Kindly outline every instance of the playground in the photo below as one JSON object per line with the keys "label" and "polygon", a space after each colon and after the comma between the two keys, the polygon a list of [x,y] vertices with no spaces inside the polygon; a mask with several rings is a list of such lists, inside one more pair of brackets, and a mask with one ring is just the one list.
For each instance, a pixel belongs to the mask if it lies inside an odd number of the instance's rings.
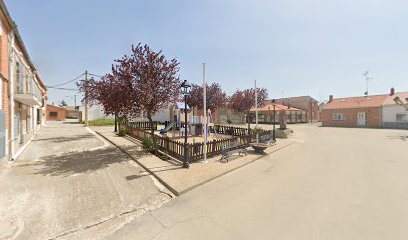
{"label": "playground", "polygon": [[[176,103],[172,112],[171,113],[171,117],[172,121],[166,122],[164,126],[158,126],[159,131],[156,131],[155,134],[170,138],[172,140],[184,143],[185,141],[185,134],[188,134],[187,139],[187,143],[205,143],[205,131],[207,131],[207,141],[226,139],[233,137],[229,135],[219,134],[214,126],[214,121],[210,110],[208,110],[207,123],[207,130],[204,129],[205,124],[205,118],[202,116],[195,116],[187,105],[187,111],[185,111],[184,103]],[[185,114],[187,114],[187,124],[185,124]]]}

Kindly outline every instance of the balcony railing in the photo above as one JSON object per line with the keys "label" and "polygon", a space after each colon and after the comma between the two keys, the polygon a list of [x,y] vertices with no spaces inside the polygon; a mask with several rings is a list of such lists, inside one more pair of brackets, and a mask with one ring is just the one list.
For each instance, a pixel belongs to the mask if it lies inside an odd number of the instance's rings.
{"label": "balcony railing", "polygon": [[17,83],[17,87],[16,91],[15,100],[16,100],[23,103],[27,105],[33,106],[36,105],[41,106],[42,104],[42,96],[40,88],[32,78],[27,78],[29,79],[25,79],[25,81],[20,81],[23,79],[20,79]]}

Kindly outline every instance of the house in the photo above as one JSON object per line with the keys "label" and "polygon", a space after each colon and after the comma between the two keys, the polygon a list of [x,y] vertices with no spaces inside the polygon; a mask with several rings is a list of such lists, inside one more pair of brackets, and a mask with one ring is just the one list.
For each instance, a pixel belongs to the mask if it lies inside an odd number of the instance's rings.
{"label": "house", "polygon": [[[305,122],[315,121],[319,121],[320,118],[319,115],[318,101],[313,98],[309,96],[301,96],[297,97],[293,97],[283,98],[274,99],[275,103],[300,109],[306,112],[306,120]],[[272,99],[265,101],[264,105],[272,104]]]}
{"label": "house", "polygon": [[368,127],[381,128],[379,127],[388,128],[408,128],[408,113],[406,108],[396,103],[394,100],[397,96],[405,101],[408,96],[408,92],[395,93],[395,89],[392,87],[389,94],[367,96],[351,97],[334,99],[332,95],[329,97],[329,101],[322,109],[322,126],[349,127]]}
{"label": "house", "polygon": [[65,118],[70,119],[77,119],[80,124],[82,121],[82,113],[79,109],[79,106],[65,106],[63,107],[65,110]]}
{"label": "house", "polygon": [[45,121],[44,115],[45,113],[46,88],[40,78],[38,73],[29,56],[15,23],[11,18],[7,9],[3,1],[0,1],[0,76],[1,74],[0,90],[0,160],[9,159],[15,159]]}
{"label": "house", "polygon": [[382,127],[387,128],[391,128],[408,129],[408,109],[401,105],[396,103],[397,96],[403,105],[408,103],[408,92],[404,92],[396,93],[394,88],[391,88],[389,96],[384,100],[382,111],[383,109],[382,120]]}
{"label": "house", "polygon": [[52,105],[47,104],[46,109],[46,120],[49,121],[62,121],[66,119],[66,110],[65,108]]}
{"label": "house", "polygon": [[264,105],[264,106],[257,109],[253,108],[250,111],[250,119],[249,117],[251,123],[256,123],[256,118],[255,114],[258,110],[258,123],[262,123],[266,124],[271,123],[279,123],[280,114],[284,112],[285,114],[285,118],[287,123],[303,123],[307,122],[307,111],[293,107],[287,106],[280,104],[275,103],[273,104]]}

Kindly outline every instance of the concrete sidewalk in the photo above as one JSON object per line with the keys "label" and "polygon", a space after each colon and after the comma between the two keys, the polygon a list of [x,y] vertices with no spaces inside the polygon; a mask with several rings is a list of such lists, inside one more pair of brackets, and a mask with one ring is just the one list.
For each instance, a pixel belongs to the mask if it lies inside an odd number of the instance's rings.
{"label": "concrete sidewalk", "polygon": [[101,239],[105,234],[109,234],[120,228],[129,221],[160,206],[172,198],[171,193],[125,154],[102,138],[78,124],[65,124],[56,121],[45,126],[16,161],[0,167],[0,239]]}
{"label": "concrete sidewalk", "polygon": [[208,159],[208,163],[195,162],[191,163],[189,169],[182,168],[182,164],[176,160],[164,161],[152,154],[141,154],[143,151],[141,145],[138,141],[128,137],[118,137],[112,130],[112,128],[97,127],[93,128],[96,132],[128,154],[133,159],[153,175],[163,184],[176,195],[180,195],[201,185],[252,162],[271,154],[296,142],[289,139],[279,139],[276,145],[268,148],[263,155],[257,154],[250,148],[248,148],[248,156],[235,156],[231,157],[230,161],[225,163],[220,161],[221,156]]}

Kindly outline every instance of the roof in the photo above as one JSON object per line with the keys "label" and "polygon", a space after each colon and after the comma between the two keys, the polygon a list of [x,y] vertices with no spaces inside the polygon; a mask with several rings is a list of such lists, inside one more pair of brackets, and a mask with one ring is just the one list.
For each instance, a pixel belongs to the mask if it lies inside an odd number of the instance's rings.
{"label": "roof", "polygon": [[404,99],[408,98],[408,92],[402,92],[398,93],[395,93],[395,94],[391,96],[387,96],[387,97],[384,102],[383,105],[395,105],[394,99],[395,97],[399,97],[403,102],[406,102],[406,100]]}
{"label": "roof", "polygon": [[46,109],[51,108],[49,107],[53,108],[57,108],[61,110],[65,110],[63,111],[67,110],[65,108],[53,105],[47,104],[46,107]]}
{"label": "roof", "polygon": [[[282,101],[299,102],[303,102],[307,101],[308,102],[310,101],[319,102],[310,96],[296,96],[298,97],[294,97],[278,98],[274,100],[278,101]],[[272,101],[272,99],[268,99],[270,100],[266,100],[268,101]]]}
{"label": "roof", "polygon": [[334,99],[330,102],[329,102],[322,108],[325,109],[341,109],[352,108],[373,107],[381,107],[386,99],[389,95],[387,94],[383,94],[385,95],[380,95],[364,96],[356,97],[338,98]]}
{"label": "roof", "polygon": [[[303,110],[293,107],[288,108],[290,107],[280,104],[276,104],[277,103],[273,104],[269,104],[264,106],[257,109],[259,111],[269,111],[273,110],[273,106],[275,105],[275,110],[280,111],[280,110],[291,111],[301,111]],[[253,108],[249,111],[254,112],[257,110],[254,108]]]}

